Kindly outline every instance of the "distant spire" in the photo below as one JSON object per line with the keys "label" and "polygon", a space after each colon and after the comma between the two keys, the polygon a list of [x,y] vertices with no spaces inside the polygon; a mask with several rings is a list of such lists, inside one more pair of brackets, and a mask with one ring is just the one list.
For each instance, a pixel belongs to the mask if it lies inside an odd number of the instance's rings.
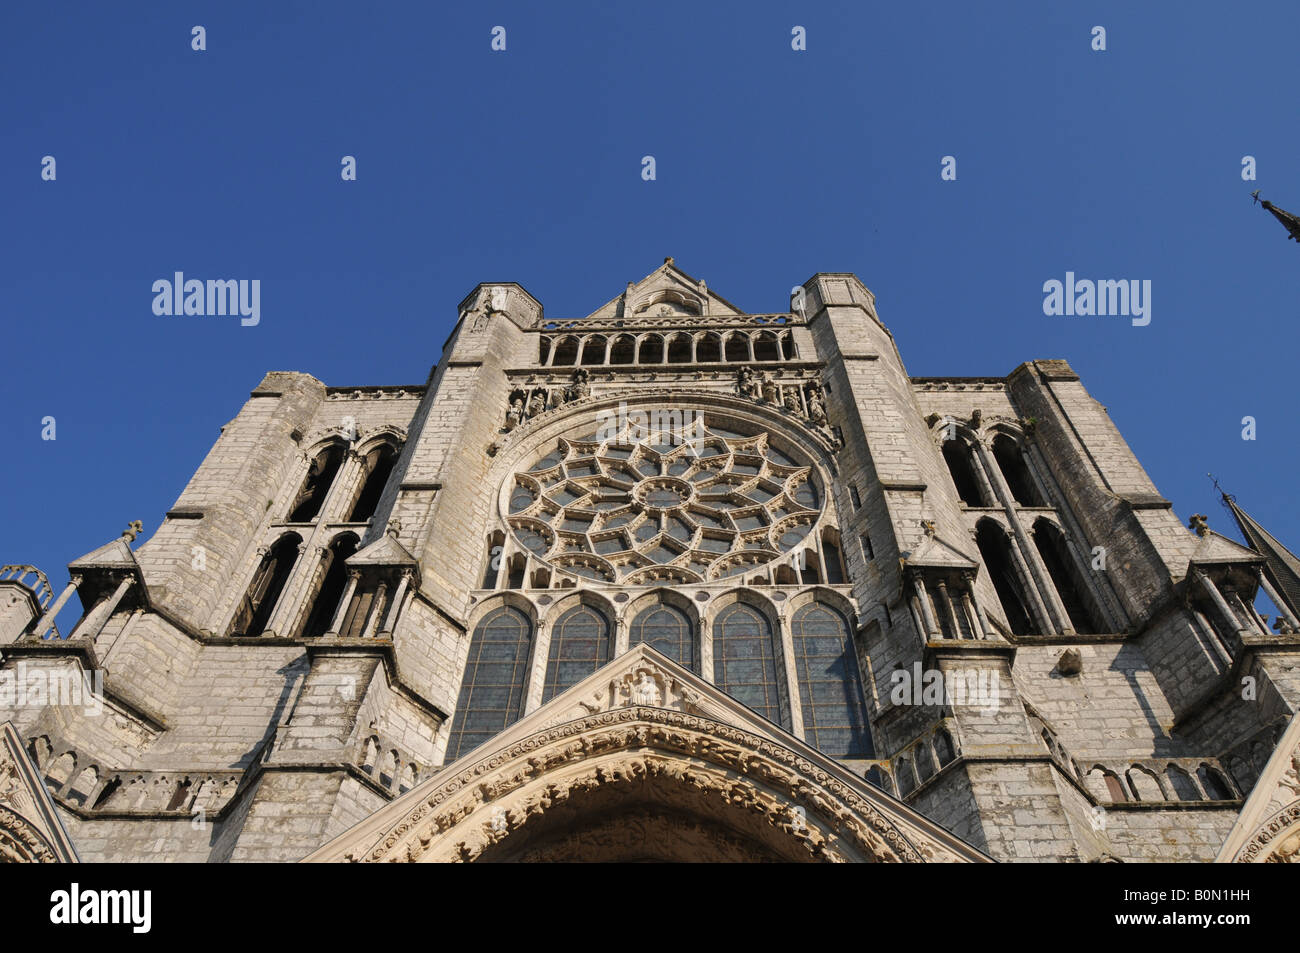
{"label": "distant spire", "polygon": [[1223,503],[1234,516],[1248,544],[1266,558],[1264,573],[1281,598],[1287,603],[1287,607],[1293,615],[1300,615],[1300,560],[1257,522],[1238,506],[1233,496],[1221,490]]}
{"label": "distant spire", "polygon": [[1289,239],[1300,242],[1300,217],[1279,208],[1268,201],[1259,199],[1260,190],[1255,190],[1252,194],[1253,202],[1257,202],[1287,228],[1289,235]]}

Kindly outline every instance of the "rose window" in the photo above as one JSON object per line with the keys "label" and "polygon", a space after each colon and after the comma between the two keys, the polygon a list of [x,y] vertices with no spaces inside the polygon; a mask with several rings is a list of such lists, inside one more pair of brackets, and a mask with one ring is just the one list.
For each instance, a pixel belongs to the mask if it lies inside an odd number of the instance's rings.
{"label": "rose window", "polygon": [[704,581],[735,576],[792,552],[812,530],[820,514],[822,493],[810,466],[770,444],[768,434],[744,435],[714,425],[701,416],[688,428],[625,427],[614,435],[594,434],[582,439],[562,439],[526,471],[515,474],[504,493],[505,516],[518,542],[538,558],[566,572],[595,581],[636,585],[663,581]]}

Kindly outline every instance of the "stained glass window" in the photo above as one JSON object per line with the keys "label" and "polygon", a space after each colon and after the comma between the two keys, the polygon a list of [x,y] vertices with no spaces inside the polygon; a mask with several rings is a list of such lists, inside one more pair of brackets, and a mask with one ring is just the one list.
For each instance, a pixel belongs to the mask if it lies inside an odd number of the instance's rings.
{"label": "stained glass window", "polygon": [[824,754],[839,758],[874,758],[860,675],[847,624],[839,613],[820,603],[811,603],[800,608],[793,616],[792,634],[806,740]]}
{"label": "stained glass window", "polygon": [[698,671],[696,661],[695,633],[690,621],[682,611],[672,606],[661,604],[642,610],[634,619],[630,628],[630,643],[634,645],[643,642],[692,671]]}
{"label": "stained glass window", "polygon": [[467,663],[449,738],[445,762],[449,763],[479,746],[519,719],[523,711],[528,656],[532,633],[529,621],[518,609],[502,606],[488,614],[474,630]]}
{"label": "stained glass window", "polygon": [[[589,577],[636,585],[649,583],[642,570],[651,562],[672,567],[675,578],[702,582],[723,577],[738,571],[721,555],[740,548],[751,552],[750,568],[773,561],[790,548],[788,520],[793,517],[810,529],[819,523],[822,490],[812,467],[770,447],[767,433],[744,434],[712,425],[691,411],[672,412],[665,421],[653,413],[615,433],[588,442],[563,440],[528,472],[515,474],[509,493],[507,521],[522,540],[541,520],[564,531],[569,537],[527,537],[536,558],[566,568],[555,559],[575,550],[594,554],[600,571]],[[631,526],[633,537],[628,549],[591,544],[621,526]],[[669,534],[680,546],[660,547],[659,533]],[[571,545],[575,535],[587,536],[586,545]]]}
{"label": "stained glass window", "polygon": [[763,717],[789,730],[791,725],[787,702],[782,699],[779,686],[783,678],[779,647],[775,642],[771,625],[762,614],[749,605],[736,603],[723,610],[713,624],[714,681],[721,689]]}
{"label": "stained glass window", "polygon": [[611,653],[609,624],[603,615],[584,604],[568,610],[552,626],[548,663],[542,697],[543,703],[582,680],[608,661]]}

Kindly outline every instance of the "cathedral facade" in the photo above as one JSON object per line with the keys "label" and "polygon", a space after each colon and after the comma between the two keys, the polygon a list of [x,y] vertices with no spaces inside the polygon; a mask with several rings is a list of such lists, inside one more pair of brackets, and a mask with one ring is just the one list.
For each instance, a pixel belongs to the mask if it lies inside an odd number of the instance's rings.
{"label": "cathedral facade", "polygon": [[[852,274],[818,274],[794,291],[788,313],[747,314],[668,261],[585,318],[553,321],[519,284],[480,285],[464,301],[440,361],[423,385],[328,386],[306,373],[270,372],[252,392],[151,537],[137,542],[141,526],[70,564],[71,585],[56,595],[36,568],[14,564],[0,575],[0,854],[11,860],[166,861],[608,860],[1053,861],[1294,860],[1300,852],[1300,619],[1300,565],[1232,503],[1249,547],[1216,533],[1199,514],[1185,527],[1066,361],[1030,360],[1004,377],[911,378],[867,288]],[[1262,586],[1282,614],[1271,629],[1252,606]],[[85,611],[64,634],[53,621],[74,594]]]}

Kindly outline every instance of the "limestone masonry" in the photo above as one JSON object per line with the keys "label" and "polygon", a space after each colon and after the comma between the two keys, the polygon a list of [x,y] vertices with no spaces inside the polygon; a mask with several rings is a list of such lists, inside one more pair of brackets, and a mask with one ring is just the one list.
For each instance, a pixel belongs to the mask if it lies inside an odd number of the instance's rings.
{"label": "limestone masonry", "polygon": [[[271,372],[256,386],[151,537],[137,542],[141,526],[70,564],[71,587],[56,595],[36,568],[13,564],[0,577],[0,856],[7,860],[165,861],[438,860],[1294,861],[1300,854],[1300,622],[1279,553],[1219,536],[1198,515],[1187,529],[1065,360],[1030,360],[1003,377],[910,378],[869,291],[853,274],[817,274],[796,291],[785,314],[746,314],[669,261],[588,316],[556,321],[518,284],[476,287],[425,385],[330,387],[305,373]],[[1252,607],[1262,585],[1283,614],[1271,630]],[[74,592],[85,612],[67,633],[52,623]]]}

